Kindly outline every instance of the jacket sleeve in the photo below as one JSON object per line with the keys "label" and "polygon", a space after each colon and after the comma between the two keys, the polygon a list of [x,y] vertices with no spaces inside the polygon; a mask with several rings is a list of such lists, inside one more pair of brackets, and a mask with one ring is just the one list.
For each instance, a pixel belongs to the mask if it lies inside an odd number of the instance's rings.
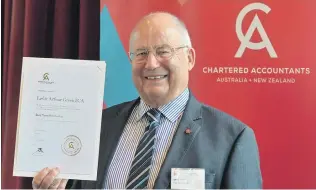
{"label": "jacket sleeve", "polygon": [[262,177],[260,168],[260,164],[259,153],[255,135],[252,129],[247,126],[238,136],[231,150],[226,164],[222,182],[221,188],[230,189],[238,188],[239,189],[262,189]]}
{"label": "jacket sleeve", "polygon": [[81,183],[83,182],[79,180],[69,180],[67,184],[65,189],[82,189],[83,188]]}

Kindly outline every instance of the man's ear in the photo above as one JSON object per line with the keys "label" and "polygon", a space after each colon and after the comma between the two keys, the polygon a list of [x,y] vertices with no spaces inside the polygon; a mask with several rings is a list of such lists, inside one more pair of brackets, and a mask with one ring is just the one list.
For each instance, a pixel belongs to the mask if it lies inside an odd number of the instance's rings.
{"label": "man's ear", "polygon": [[131,54],[133,53],[129,52],[126,52],[128,53],[128,58],[131,65],[132,63]]}
{"label": "man's ear", "polygon": [[188,65],[189,71],[191,71],[195,65],[196,54],[194,48],[188,48]]}

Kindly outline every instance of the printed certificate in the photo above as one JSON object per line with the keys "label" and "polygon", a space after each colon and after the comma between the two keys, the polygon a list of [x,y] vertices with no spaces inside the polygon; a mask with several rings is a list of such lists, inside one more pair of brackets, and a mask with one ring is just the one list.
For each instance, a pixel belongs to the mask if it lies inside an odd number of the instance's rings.
{"label": "printed certificate", "polygon": [[17,131],[16,142],[13,176],[33,177],[42,169],[46,167],[59,167],[60,171],[59,178],[87,180],[96,180],[98,163],[101,122],[102,112],[106,65],[104,61],[73,60],[65,59],[38,58],[24,57],[22,70],[20,94]]}

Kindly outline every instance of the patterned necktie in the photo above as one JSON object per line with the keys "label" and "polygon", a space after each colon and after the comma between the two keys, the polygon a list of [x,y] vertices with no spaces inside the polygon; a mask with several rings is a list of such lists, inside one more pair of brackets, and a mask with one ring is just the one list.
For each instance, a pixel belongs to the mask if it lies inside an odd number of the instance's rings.
{"label": "patterned necktie", "polygon": [[156,129],[159,124],[160,116],[161,113],[156,109],[152,109],[147,112],[147,117],[149,121],[150,124],[146,127],[145,131],[137,147],[135,154],[134,159],[132,163],[128,179],[126,184],[126,188],[129,189],[142,189],[147,187],[153,154],[154,153],[155,137]]}

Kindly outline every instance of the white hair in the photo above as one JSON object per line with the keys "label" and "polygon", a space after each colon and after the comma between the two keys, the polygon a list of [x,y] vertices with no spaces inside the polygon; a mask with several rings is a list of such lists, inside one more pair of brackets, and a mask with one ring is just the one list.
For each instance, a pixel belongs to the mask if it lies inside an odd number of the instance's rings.
{"label": "white hair", "polygon": [[[166,14],[172,17],[176,23],[177,24],[180,26],[180,29],[183,35],[184,39],[184,44],[182,45],[187,45],[188,47],[192,47],[191,39],[187,28],[183,21],[176,16],[170,13],[166,12],[159,11],[157,12],[153,12],[149,14],[148,14],[142,18],[139,22],[157,14]],[[130,35],[129,46],[131,48],[132,43],[135,37],[137,37],[138,34],[135,33],[134,29],[133,29]]]}

